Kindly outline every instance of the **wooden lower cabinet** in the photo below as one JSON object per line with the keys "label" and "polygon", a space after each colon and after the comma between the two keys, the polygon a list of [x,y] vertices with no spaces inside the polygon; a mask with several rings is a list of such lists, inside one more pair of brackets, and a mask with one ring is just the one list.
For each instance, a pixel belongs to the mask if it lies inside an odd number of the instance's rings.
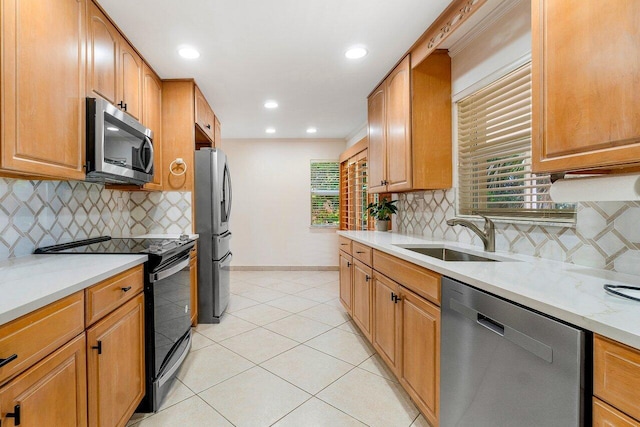
{"label": "wooden lower cabinet", "polygon": [[373,286],[373,328],[374,332],[373,337],[373,345],[380,356],[396,375],[399,376],[400,360],[401,354],[400,350],[401,346],[401,314],[399,300],[399,285],[390,279],[374,271]]}
{"label": "wooden lower cabinet", "polygon": [[358,325],[366,338],[371,342],[372,338],[372,277],[373,273],[371,267],[357,260],[353,260],[353,289],[352,314],[354,322]]}
{"label": "wooden lower cabinet", "polygon": [[[86,366],[85,337],[84,332],[1,388],[0,389],[0,424],[4,427],[12,427],[16,425],[27,427],[36,427],[47,426],[66,427],[87,426]],[[9,415],[19,414],[19,423]]]}
{"label": "wooden lower cabinet", "polygon": [[144,338],[144,297],[141,293],[87,330],[87,367],[88,389],[88,414],[89,426],[124,426],[132,415],[145,393]]}
{"label": "wooden lower cabinet", "polygon": [[402,334],[402,358],[400,381],[415,403],[430,423],[434,426],[438,426],[439,404],[440,360],[440,308],[405,288],[401,288],[400,293],[401,302]]}
{"label": "wooden lower cabinet", "polygon": [[349,314],[352,315],[352,280],[353,282],[352,267],[353,263],[352,256],[342,251],[339,251],[339,271],[340,293],[340,301]]}
{"label": "wooden lower cabinet", "polygon": [[593,398],[593,427],[640,427],[640,421],[635,420],[596,398]]}

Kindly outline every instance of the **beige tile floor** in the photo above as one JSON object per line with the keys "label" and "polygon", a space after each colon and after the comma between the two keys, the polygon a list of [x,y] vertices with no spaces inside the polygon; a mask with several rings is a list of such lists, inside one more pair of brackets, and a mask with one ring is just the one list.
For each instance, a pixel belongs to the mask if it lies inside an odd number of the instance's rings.
{"label": "beige tile floor", "polygon": [[338,300],[338,272],[328,271],[232,271],[230,306],[219,325],[199,325],[194,331],[192,348],[159,412],[155,414],[134,414],[128,426],[171,426],[190,427],[205,426],[290,427],[339,426],[424,427],[428,425],[397,381],[348,317]]}

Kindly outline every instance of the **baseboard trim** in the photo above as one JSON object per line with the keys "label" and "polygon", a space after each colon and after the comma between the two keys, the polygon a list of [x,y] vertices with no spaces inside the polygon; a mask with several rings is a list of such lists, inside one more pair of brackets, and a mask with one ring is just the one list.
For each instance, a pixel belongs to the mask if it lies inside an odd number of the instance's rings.
{"label": "baseboard trim", "polygon": [[233,271],[338,271],[340,267],[336,266],[232,266],[229,268]]}

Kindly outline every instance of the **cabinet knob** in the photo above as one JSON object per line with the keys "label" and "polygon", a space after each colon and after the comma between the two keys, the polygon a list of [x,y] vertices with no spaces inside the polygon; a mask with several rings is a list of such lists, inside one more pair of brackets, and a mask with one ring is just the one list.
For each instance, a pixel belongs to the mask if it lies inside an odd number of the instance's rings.
{"label": "cabinet knob", "polygon": [[351,262],[348,261],[347,263],[347,267],[350,267],[351,266]]}
{"label": "cabinet knob", "polygon": [[365,275],[365,281],[368,282],[372,279],[371,278],[369,275]]}
{"label": "cabinet knob", "polygon": [[12,413],[7,413],[6,416],[8,418],[14,418],[14,426],[19,426],[21,422],[21,408],[19,404],[14,406],[14,412]]}
{"label": "cabinet knob", "polygon": [[127,291],[131,290],[132,287],[130,286],[126,287],[122,287],[121,289],[123,292],[127,292]]}
{"label": "cabinet knob", "polygon": [[0,359],[0,367],[7,365],[18,357],[17,354],[14,354],[4,359]]}
{"label": "cabinet knob", "polygon": [[97,342],[97,346],[93,346],[90,348],[97,350],[99,355],[102,354],[102,343],[99,339]]}
{"label": "cabinet knob", "polygon": [[211,125],[209,124],[207,124],[206,127],[207,129],[211,129]]}

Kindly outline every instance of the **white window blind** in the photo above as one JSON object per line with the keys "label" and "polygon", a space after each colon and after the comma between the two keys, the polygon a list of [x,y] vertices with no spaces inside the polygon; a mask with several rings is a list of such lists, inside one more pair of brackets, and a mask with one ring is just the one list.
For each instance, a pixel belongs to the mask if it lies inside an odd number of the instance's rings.
{"label": "white window blind", "polygon": [[458,118],[458,171],[459,175],[458,206],[459,214],[466,215],[478,214],[517,218],[567,220],[575,217],[575,204],[556,204],[551,201],[548,194],[551,183],[548,174],[531,174],[531,67],[529,63],[488,86],[457,102]]}
{"label": "white window blind", "polygon": [[340,178],[339,163],[336,161],[311,161],[311,226],[316,227],[337,227],[339,224],[339,202]]}

